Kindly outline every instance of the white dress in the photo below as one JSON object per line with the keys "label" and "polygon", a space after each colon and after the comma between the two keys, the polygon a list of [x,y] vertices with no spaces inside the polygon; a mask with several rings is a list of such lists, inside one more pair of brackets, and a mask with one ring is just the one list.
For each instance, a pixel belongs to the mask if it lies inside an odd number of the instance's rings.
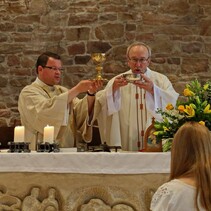
{"label": "white dress", "polygon": [[[181,181],[182,180],[175,179],[168,182],[159,187],[158,189],[153,196],[151,203],[150,210],[155,211],[196,211],[195,205],[194,201],[196,192],[196,188]],[[206,211],[200,206],[199,205],[199,210],[202,211]]]}

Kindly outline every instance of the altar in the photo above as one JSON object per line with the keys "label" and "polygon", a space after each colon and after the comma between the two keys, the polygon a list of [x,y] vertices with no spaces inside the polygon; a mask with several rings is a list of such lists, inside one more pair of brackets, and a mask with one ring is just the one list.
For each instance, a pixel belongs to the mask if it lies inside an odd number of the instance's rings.
{"label": "altar", "polygon": [[170,169],[170,153],[128,152],[76,152],[75,149],[61,149],[61,152],[55,153],[40,153],[36,152],[26,153],[7,153],[4,151],[0,152],[0,209],[6,206],[11,210],[32,211],[36,210],[73,211],[88,211],[95,206],[95,210],[129,210],[133,210],[142,211],[149,210],[150,201],[153,194],[159,186],[168,180]]}

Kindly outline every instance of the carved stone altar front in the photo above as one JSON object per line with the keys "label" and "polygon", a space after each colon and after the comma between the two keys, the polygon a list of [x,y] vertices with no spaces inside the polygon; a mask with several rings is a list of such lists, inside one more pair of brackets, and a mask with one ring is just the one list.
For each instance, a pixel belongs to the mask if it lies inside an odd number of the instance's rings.
{"label": "carved stone altar front", "polygon": [[53,173],[0,173],[0,210],[23,211],[88,211],[91,209],[97,211],[118,211],[122,210],[129,211],[145,211],[149,210],[150,200],[155,190],[168,179],[168,174],[141,174],[137,175],[91,174]]}

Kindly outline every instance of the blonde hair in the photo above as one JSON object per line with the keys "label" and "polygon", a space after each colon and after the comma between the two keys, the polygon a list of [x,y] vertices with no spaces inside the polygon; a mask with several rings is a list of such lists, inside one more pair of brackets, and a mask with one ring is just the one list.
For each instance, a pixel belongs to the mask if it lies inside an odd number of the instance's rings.
{"label": "blonde hair", "polygon": [[171,167],[170,180],[182,177],[193,177],[196,182],[196,188],[195,205],[198,210],[198,206],[197,199],[199,199],[202,207],[210,211],[211,205],[211,133],[208,128],[196,122],[188,122],[181,126],[175,135],[172,146],[171,155]]}

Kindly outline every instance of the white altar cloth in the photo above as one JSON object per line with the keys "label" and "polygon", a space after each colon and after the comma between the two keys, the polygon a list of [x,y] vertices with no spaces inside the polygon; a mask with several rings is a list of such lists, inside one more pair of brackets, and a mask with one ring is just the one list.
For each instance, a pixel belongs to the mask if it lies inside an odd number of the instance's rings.
{"label": "white altar cloth", "polygon": [[35,152],[27,153],[8,153],[0,152],[0,172],[34,172],[57,173],[71,173],[94,174],[134,174],[157,173],[170,173],[170,152],[165,153],[139,152],[110,152],[72,152],[64,151],[66,152],[51,153],[39,153]]}

